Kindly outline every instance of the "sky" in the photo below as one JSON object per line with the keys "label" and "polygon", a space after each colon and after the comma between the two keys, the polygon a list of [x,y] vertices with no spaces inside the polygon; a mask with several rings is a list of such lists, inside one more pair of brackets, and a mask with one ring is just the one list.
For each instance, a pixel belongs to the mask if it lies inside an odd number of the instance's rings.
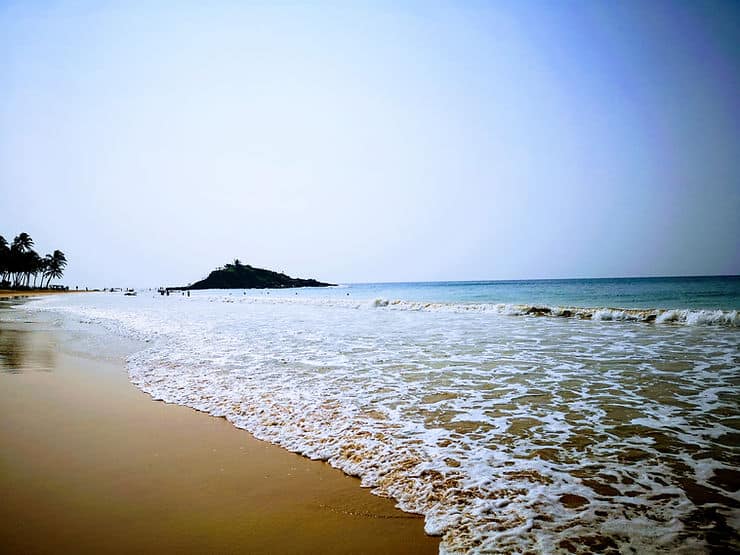
{"label": "sky", "polygon": [[23,230],[32,236],[40,253],[62,249],[70,261],[63,283],[90,287],[182,285],[202,278],[213,268],[236,258],[253,265],[333,282],[407,281],[740,274],[740,3],[685,1],[304,2],[0,2],[0,234],[10,240]]}

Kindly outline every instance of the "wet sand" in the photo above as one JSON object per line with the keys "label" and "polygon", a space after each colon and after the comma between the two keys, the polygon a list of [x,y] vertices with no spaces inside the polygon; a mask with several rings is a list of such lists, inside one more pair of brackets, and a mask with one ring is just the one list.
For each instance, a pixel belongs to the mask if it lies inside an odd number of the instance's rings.
{"label": "wet sand", "polygon": [[34,324],[10,325],[0,323],[0,518],[0,545],[3,553],[129,553],[133,552],[224,553],[438,553],[438,539],[424,535],[422,518],[396,510],[390,500],[379,498],[360,488],[359,482],[322,462],[312,461],[265,443],[219,419],[182,407],[156,402],[129,383],[122,361],[90,359],[65,352],[64,332],[42,331]]}

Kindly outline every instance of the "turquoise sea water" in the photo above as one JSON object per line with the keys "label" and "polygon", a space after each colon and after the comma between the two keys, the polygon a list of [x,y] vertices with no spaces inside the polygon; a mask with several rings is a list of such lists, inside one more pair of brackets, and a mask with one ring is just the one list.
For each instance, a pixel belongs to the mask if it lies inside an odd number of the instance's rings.
{"label": "turquoise sea water", "polygon": [[[474,303],[515,304],[545,306],[568,306],[588,308],[671,309],[740,310],[740,276],[703,277],[607,278],[581,279],[434,282],[348,284],[338,288],[324,289],[304,289],[298,294],[330,298],[336,298],[348,295],[361,299],[381,298],[395,300],[441,303]],[[296,294],[295,290],[270,293],[283,296]]]}

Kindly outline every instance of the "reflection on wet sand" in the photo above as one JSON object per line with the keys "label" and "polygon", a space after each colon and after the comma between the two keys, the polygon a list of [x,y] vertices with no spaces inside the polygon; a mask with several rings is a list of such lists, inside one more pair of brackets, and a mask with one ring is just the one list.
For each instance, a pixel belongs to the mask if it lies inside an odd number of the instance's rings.
{"label": "reflection on wet sand", "polygon": [[19,329],[0,327],[0,372],[4,373],[19,374],[24,372],[35,371],[51,372],[55,364],[55,346],[49,335],[42,333],[32,333]]}

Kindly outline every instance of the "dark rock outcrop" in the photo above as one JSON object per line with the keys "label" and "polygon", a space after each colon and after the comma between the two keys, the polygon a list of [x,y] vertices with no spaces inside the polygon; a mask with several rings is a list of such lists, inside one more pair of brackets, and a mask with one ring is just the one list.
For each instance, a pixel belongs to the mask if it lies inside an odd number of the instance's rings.
{"label": "dark rock outcrop", "polygon": [[277,288],[320,287],[326,287],[336,285],[317,281],[313,279],[307,279],[293,278],[288,275],[235,262],[213,271],[204,279],[186,287],[168,289],[186,290],[219,289],[254,289]]}

